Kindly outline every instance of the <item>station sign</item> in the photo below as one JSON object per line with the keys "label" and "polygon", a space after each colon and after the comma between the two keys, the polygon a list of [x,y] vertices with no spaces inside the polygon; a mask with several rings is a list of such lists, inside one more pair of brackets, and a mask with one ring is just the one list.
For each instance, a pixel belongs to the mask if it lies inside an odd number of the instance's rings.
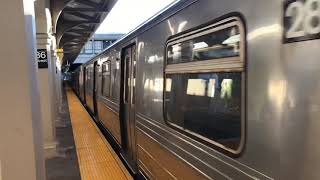
{"label": "station sign", "polygon": [[48,62],[47,49],[37,49],[37,56],[38,68],[48,68]]}

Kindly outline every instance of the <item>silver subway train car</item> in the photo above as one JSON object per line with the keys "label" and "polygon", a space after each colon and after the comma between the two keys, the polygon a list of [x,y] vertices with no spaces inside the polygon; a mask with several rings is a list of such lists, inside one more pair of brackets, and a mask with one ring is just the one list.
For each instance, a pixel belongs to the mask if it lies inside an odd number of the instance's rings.
{"label": "silver subway train car", "polygon": [[173,4],[121,39],[78,69],[74,74],[74,89],[91,114],[112,142],[122,158],[133,173],[141,174],[148,179],[216,179],[220,180],[229,179],[245,180],[250,179],[268,179],[313,180],[320,179],[320,145],[317,140],[320,135],[320,43],[320,0],[312,0],[182,0]]}

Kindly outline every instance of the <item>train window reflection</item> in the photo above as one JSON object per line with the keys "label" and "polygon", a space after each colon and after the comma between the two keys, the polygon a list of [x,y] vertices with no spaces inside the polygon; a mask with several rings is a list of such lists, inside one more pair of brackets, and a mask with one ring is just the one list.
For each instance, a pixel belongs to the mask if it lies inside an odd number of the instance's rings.
{"label": "train window reflection", "polygon": [[215,84],[216,86],[215,82],[216,83],[215,79],[209,79],[208,86],[207,96],[213,98],[215,97]]}
{"label": "train window reflection", "polygon": [[221,98],[226,98],[230,99],[232,94],[232,86],[233,80],[231,79],[223,79],[222,83],[221,84]]}
{"label": "train window reflection", "polygon": [[162,91],[163,83],[163,79],[161,78],[156,78],[154,79],[146,79],[144,85],[144,89],[150,90],[153,91],[158,92]]}
{"label": "train window reflection", "polygon": [[188,79],[187,88],[187,94],[190,95],[201,96],[205,96],[206,85],[206,81],[201,79]]}
{"label": "train window reflection", "polygon": [[237,149],[240,143],[241,135],[241,73],[237,72],[225,73],[201,73],[179,74],[173,74],[167,75],[167,79],[172,79],[171,92],[166,92],[165,110],[167,121],[179,126],[181,128],[206,139],[217,142],[231,149]]}
{"label": "train window reflection", "polygon": [[214,97],[215,89],[215,79],[210,79],[206,80],[202,79],[190,79],[188,80],[187,89],[187,93],[188,95],[203,96]]}
{"label": "train window reflection", "polygon": [[166,92],[170,92],[171,90],[172,79],[171,78],[167,78],[166,81]]}

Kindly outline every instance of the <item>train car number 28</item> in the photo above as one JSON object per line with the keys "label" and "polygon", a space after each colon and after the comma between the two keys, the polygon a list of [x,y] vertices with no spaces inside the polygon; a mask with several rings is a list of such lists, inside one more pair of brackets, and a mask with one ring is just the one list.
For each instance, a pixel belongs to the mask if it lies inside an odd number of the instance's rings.
{"label": "train car number 28", "polygon": [[320,38],[320,0],[287,0],[284,4],[284,42],[287,43],[300,41],[316,39]]}

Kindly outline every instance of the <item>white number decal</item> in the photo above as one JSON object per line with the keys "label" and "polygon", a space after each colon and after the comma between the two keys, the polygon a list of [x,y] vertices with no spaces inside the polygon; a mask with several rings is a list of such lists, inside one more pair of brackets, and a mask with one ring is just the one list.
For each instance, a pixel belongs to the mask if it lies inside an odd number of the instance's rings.
{"label": "white number decal", "polygon": [[291,38],[300,37],[309,34],[316,34],[320,33],[320,0],[306,0],[306,2],[304,3],[300,1],[297,1],[290,4],[287,9],[285,15],[287,17],[291,17],[293,22],[289,28],[289,29],[286,34],[286,38]]}
{"label": "white number decal", "polygon": [[306,14],[304,23],[305,31],[309,34],[315,34],[320,33],[320,0],[307,0],[305,6],[305,10]]}
{"label": "white number decal", "polygon": [[302,25],[303,17],[304,11],[303,13],[304,6],[302,2],[295,2],[291,4],[290,4],[286,12],[286,17],[291,17],[293,18],[293,22],[292,25],[289,29],[286,35],[288,39],[289,38],[292,38],[302,36],[304,35],[304,31],[302,29]]}
{"label": "white number decal", "polygon": [[44,52],[37,52],[37,58],[39,59],[42,58],[40,59],[45,59],[46,57],[46,53]]}

